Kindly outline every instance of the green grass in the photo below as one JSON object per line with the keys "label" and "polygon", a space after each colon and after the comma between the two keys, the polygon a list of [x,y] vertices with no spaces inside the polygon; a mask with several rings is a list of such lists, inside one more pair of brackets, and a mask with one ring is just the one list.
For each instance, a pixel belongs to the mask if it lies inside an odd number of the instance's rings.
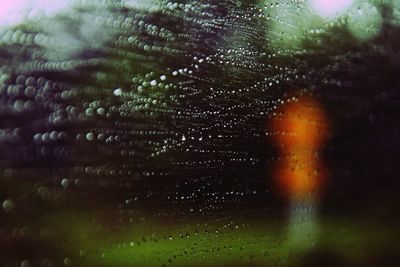
{"label": "green grass", "polygon": [[70,224],[69,233],[64,231],[75,263],[85,266],[92,266],[113,267],[138,266],[143,267],[164,266],[296,266],[309,253],[322,249],[349,263],[362,262],[373,256],[375,252],[383,251],[398,247],[395,236],[400,236],[398,229],[375,223],[360,222],[348,220],[341,222],[330,219],[317,223],[307,223],[289,226],[279,226],[261,222],[244,223],[238,224],[218,221],[205,223],[188,222],[177,225],[162,223],[134,223],[111,230],[112,226],[93,228],[89,222]]}

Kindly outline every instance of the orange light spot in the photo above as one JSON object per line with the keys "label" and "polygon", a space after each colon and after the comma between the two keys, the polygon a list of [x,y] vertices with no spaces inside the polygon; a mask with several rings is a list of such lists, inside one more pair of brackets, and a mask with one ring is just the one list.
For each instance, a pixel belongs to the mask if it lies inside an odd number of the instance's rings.
{"label": "orange light spot", "polygon": [[277,114],[272,120],[272,127],[273,131],[272,138],[278,147],[280,156],[275,172],[278,188],[284,193],[300,195],[305,195],[320,189],[324,178],[324,173],[322,164],[319,159],[318,152],[327,136],[328,128],[328,122],[325,114],[322,108],[316,100],[310,97],[302,96],[296,101],[289,102],[281,106]]}

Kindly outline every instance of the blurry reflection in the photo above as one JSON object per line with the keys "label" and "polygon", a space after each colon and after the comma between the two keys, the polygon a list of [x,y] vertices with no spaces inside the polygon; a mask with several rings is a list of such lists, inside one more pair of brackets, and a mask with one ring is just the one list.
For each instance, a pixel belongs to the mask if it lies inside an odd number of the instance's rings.
{"label": "blurry reflection", "polygon": [[288,233],[289,242],[299,242],[296,244],[304,248],[310,246],[316,241],[318,228],[316,209],[318,205],[318,198],[321,193],[323,184],[326,177],[323,161],[319,155],[321,147],[326,139],[329,127],[326,115],[316,99],[309,96],[302,96],[298,97],[289,98],[287,103],[282,105],[272,120],[273,138],[277,145],[279,152],[279,159],[275,171],[276,183],[283,195],[286,195],[289,201],[290,215],[290,219]]}

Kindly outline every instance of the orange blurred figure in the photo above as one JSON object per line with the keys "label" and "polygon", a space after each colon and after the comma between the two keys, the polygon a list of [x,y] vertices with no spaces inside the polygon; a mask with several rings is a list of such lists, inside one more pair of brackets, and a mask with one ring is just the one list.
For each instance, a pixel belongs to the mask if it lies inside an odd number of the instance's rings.
{"label": "orange blurred figure", "polygon": [[294,100],[292,100],[281,106],[278,110],[277,115],[272,118],[272,136],[273,140],[278,146],[280,158],[277,166],[275,170],[275,176],[277,180],[277,185],[282,193],[290,195],[290,197],[298,197],[302,198],[310,194],[318,192],[322,185],[325,176],[322,163],[319,158],[318,153],[327,136],[328,130],[328,121],[326,115],[318,102],[309,96],[302,96]]}

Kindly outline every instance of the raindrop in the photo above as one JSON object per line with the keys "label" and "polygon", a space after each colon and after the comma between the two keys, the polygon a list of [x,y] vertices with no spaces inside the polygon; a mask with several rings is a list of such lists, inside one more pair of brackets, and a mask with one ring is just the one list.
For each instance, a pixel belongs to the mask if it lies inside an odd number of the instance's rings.
{"label": "raindrop", "polygon": [[14,201],[10,199],[7,199],[3,201],[2,206],[3,210],[7,212],[11,212],[14,208],[15,206]]}
{"label": "raindrop", "polygon": [[61,185],[63,188],[67,188],[71,185],[71,181],[69,179],[65,178],[61,180]]}

